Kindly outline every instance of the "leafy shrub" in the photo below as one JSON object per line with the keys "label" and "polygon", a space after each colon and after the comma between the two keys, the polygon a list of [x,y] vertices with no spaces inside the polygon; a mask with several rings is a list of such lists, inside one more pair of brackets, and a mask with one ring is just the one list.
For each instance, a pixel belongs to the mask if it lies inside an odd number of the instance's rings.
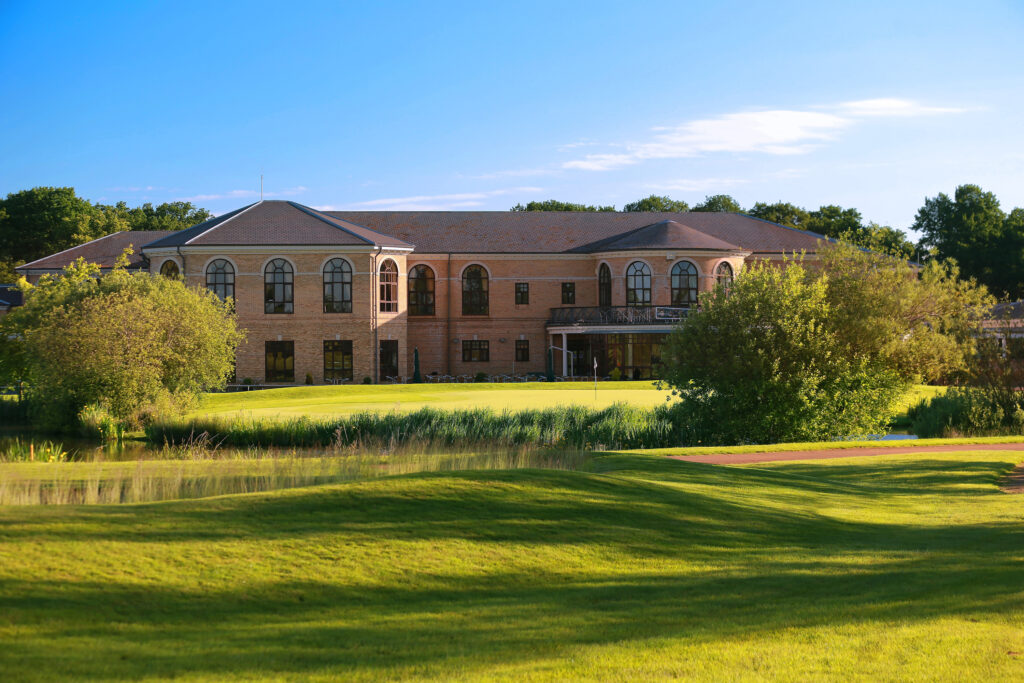
{"label": "leafy shrub", "polygon": [[313,377],[311,373],[306,373],[305,378],[305,384],[308,385],[312,385],[313,383]]}
{"label": "leafy shrub", "polygon": [[953,387],[943,394],[922,402],[908,410],[914,434],[923,438],[973,436],[1015,435],[1024,433],[1024,392],[972,387]]}
{"label": "leafy shrub", "polygon": [[484,372],[478,372],[474,377],[474,382],[479,383],[486,383],[489,378],[488,374]]}
{"label": "leafy shrub", "polygon": [[362,381],[362,384],[367,385],[372,384],[372,380],[370,376],[365,376]]}
{"label": "leafy shrub", "polygon": [[80,411],[78,417],[79,432],[86,437],[108,442],[119,441],[123,438],[125,429],[124,424],[112,416],[105,406],[91,403]]}
{"label": "leafy shrub", "polygon": [[611,370],[609,374],[609,378],[613,381],[617,381],[621,380],[622,376],[622,370],[618,367],[616,367]]}

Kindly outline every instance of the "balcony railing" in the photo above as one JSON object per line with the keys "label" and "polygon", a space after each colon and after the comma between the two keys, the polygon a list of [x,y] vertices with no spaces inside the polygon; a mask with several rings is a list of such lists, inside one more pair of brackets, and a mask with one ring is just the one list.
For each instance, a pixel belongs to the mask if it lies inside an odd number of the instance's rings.
{"label": "balcony railing", "polygon": [[613,306],[611,307],[574,307],[552,308],[548,326],[557,326],[576,325],[580,326],[621,325],[673,325],[685,317],[690,309],[681,307],[643,306]]}

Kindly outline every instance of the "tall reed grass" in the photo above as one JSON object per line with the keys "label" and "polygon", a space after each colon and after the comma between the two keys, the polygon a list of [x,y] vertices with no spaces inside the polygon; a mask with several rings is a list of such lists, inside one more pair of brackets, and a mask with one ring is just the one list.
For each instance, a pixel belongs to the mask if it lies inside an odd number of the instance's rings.
{"label": "tall reed grass", "polygon": [[443,410],[425,408],[410,413],[388,412],[366,412],[339,419],[315,419],[304,417],[283,420],[266,418],[239,417],[227,419],[207,418],[159,421],[145,428],[147,437],[152,443],[183,444],[204,434],[224,445],[238,447],[342,447],[385,448],[414,444],[429,448],[487,446],[537,446],[586,449],[617,448],[649,448],[679,445],[669,407],[641,408],[621,403],[601,410],[578,406],[571,406],[534,410],[496,412],[486,408],[467,410]]}
{"label": "tall reed grass", "polygon": [[525,448],[499,451],[461,452],[441,454],[408,450],[390,453],[361,453],[343,452],[315,457],[304,456],[295,452],[270,455],[262,451],[233,452],[218,460],[142,460],[135,462],[73,462],[0,465],[0,505],[42,505],[138,503],[265,491],[369,479],[384,476],[432,471],[536,468],[570,470],[582,469],[590,455],[581,451],[551,451]]}

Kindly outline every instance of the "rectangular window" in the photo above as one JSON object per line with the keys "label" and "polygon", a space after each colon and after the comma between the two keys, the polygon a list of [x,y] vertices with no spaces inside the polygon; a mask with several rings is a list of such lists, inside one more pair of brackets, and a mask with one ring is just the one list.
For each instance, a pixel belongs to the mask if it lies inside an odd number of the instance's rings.
{"label": "rectangular window", "polygon": [[465,362],[485,362],[489,361],[489,340],[463,340],[462,345],[462,360]]}
{"label": "rectangular window", "polygon": [[294,341],[267,341],[265,345],[266,366],[265,371],[265,381],[269,383],[291,383],[295,381],[294,366]]}
{"label": "rectangular window", "polygon": [[529,283],[515,283],[515,305],[525,305],[529,304]]}
{"label": "rectangular window", "polygon": [[323,344],[324,368],[324,381],[353,380],[353,343],[349,340],[325,340]]}
{"label": "rectangular window", "polygon": [[561,285],[561,299],[563,305],[575,305],[575,282],[563,282]]}
{"label": "rectangular window", "polygon": [[522,362],[529,361],[529,340],[516,340],[515,345],[515,358],[517,362]]}

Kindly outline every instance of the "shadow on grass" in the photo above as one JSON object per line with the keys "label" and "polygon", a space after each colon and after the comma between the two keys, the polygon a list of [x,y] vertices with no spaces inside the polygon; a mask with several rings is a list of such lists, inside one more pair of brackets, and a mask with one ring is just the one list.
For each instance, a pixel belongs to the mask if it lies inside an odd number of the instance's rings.
{"label": "shadow on grass", "polygon": [[[751,469],[718,467],[637,457],[599,458],[593,474],[535,471],[428,474],[314,490],[171,504],[6,511],[0,514],[0,543],[112,544],[153,572],[149,551],[155,544],[229,541],[246,544],[257,557],[268,545],[297,541],[296,556],[267,555],[264,580],[225,581],[225,567],[213,556],[195,568],[196,587],[176,588],[121,579],[70,582],[0,573],[0,625],[22,629],[0,652],[0,669],[44,678],[127,678],[168,675],[199,675],[217,678],[338,672],[369,677],[471,675],[490,666],[552,659],[579,645],[617,643],[665,637],[701,642],[786,628],[878,622],[882,626],[952,615],[1009,616],[1023,608],[1020,594],[1005,592],[1019,581],[1024,529],[1016,522],[894,524],[846,521],[816,513],[813,507],[775,504],[783,496],[859,504],[893,490],[924,495],[961,495],[964,481],[978,487],[997,478],[1005,462],[922,463],[918,477],[874,465],[861,477],[846,466]],[[373,544],[393,544],[393,554],[420,542],[441,544],[455,554],[464,542],[523,547],[523,561],[515,567],[471,564],[417,567],[392,554],[409,579],[382,581],[337,573],[335,566]],[[530,551],[589,548],[612,564],[628,561],[621,569],[573,570],[574,565],[530,564]],[[302,539],[343,538],[344,544],[317,546],[314,562]],[[367,563],[386,563],[386,556],[366,558]]]}

